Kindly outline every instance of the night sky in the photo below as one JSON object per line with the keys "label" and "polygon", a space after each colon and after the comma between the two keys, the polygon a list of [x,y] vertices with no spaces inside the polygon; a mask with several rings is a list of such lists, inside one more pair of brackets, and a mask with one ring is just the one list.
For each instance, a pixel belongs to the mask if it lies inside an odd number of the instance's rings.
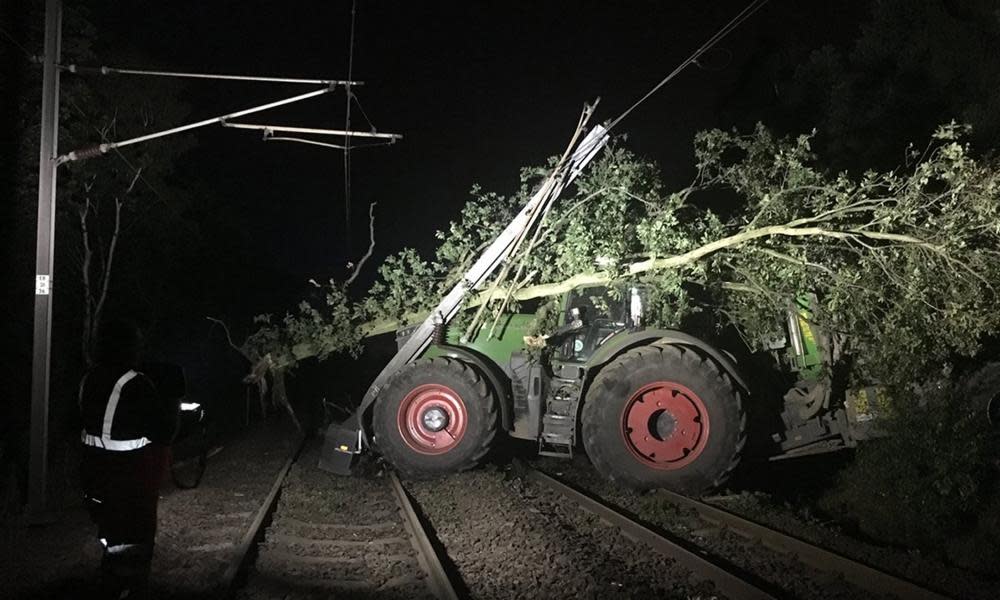
{"label": "night sky", "polygon": [[[367,243],[367,203],[377,201],[377,258],[411,245],[428,252],[434,247],[433,232],[457,216],[473,182],[500,193],[516,191],[519,167],[538,164],[564,148],[583,103],[601,97],[597,119],[612,119],[748,4],[744,2],[539,3],[535,2],[409,3],[358,1],[353,77],[366,83],[355,92],[378,131],[401,133],[405,138],[395,145],[352,152],[352,249],[348,253],[344,233],[343,157],[339,151],[291,143],[261,142],[257,132],[204,129],[197,134],[198,147],[186,157],[179,175],[209,182],[211,193],[246,207],[244,217],[261,254],[250,258],[285,281],[267,282],[294,286],[310,278],[343,277],[345,261],[361,256]],[[347,77],[351,1],[329,2],[124,3],[92,8],[91,17],[104,40],[134,48],[148,57],[149,64],[130,66],[199,71],[332,78]],[[808,41],[813,46],[856,32],[863,2],[853,8],[773,0],[706,58],[705,69],[691,68],[620,125],[631,149],[661,162],[668,184],[684,184],[692,172],[691,139],[697,129],[753,124],[761,116],[744,112],[734,122],[735,93],[746,88],[747,68],[767,54]],[[213,116],[309,89],[266,84],[188,83],[193,118]],[[340,92],[298,105],[244,118],[245,122],[343,127],[345,94]],[[363,117],[354,109],[354,128],[367,128]]]}

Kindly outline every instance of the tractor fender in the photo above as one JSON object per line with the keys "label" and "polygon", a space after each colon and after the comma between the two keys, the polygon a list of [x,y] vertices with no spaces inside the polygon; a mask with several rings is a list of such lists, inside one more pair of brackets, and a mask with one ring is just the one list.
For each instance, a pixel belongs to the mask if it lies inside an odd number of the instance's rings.
{"label": "tractor fender", "polygon": [[642,345],[677,346],[693,348],[714,360],[745,392],[749,393],[749,387],[740,374],[735,360],[728,354],[701,339],[681,331],[666,329],[646,329],[617,335],[596,350],[586,364],[588,371],[595,371],[628,350]]}
{"label": "tractor fender", "polygon": [[447,344],[434,344],[421,356],[426,357],[444,356],[465,362],[474,366],[486,377],[496,394],[499,405],[501,425],[504,431],[510,431],[513,425],[512,402],[512,395],[510,379],[495,362],[484,354],[469,348]]}

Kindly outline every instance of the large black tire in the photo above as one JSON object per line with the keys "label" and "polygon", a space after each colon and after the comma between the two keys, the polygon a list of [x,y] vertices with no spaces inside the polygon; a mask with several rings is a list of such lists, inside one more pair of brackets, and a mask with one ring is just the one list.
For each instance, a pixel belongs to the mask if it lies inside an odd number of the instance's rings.
{"label": "large black tire", "polygon": [[[737,465],[746,440],[746,416],[739,393],[728,376],[712,360],[701,357],[694,351],[671,346],[646,346],[629,351],[604,367],[594,380],[586,395],[582,416],[584,446],[593,464],[606,478],[638,489],[665,488],[689,495],[699,495],[722,485]],[[655,446],[645,445],[635,437],[639,421],[647,424]],[[676,455],[663,451],[660,457],[646,453],[650,448],[680,450]],[[677,406],[678,419],[670,410],[658,409],[660,398],[665,406]],[[652,412],[647,421],[643,415],[647,407]]]}
{"label": "large black tire", "polygon": [[[488,452],[496,434],[497,424],[497,411],[495,395],[481,374],[473,367],[458,360],[447,358],[436,358],[415,362],[401,369],[378,395],[373,414],[373,425],[376,446],[383,456],[398,470],[406,476],[417,478],[428,478],[468,469],[476,465]],[[444,444],[450,444],[443,448],[429,447],[431,433],[421,427],[408,410],[416,406],[439,407],[453,416],[443,432],[448,432],[459,421],[457,411],[464,410],[464,425],[460,435],[449,434],[451,441],[446,438]],[[408,425],[418,428],[410,431]]]}

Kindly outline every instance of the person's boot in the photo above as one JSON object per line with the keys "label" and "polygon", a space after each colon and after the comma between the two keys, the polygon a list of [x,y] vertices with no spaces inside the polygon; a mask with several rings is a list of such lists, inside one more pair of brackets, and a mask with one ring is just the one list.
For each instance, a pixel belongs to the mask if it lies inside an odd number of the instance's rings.
{"label": "person's boot", "polygon": [[152,545],[144,544],[125,544],[117,546],[109,546],[102,561],[102,596],[119,600],[147,599],[149,591],[149,579],[153,550]]}

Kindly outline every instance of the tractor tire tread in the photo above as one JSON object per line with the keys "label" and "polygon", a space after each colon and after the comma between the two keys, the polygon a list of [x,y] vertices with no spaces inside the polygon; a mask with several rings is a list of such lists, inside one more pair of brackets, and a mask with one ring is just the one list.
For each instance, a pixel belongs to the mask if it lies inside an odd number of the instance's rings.
{"label": "tractor tire tread", "polygon": [[[411,452],[395,443],[386,443],[384,429],[381,436],[376,431],[376,443],[383,456],[404,476],[414,479],[429,479],[455,471],[463,471],[475,467],[489,451],[496,436],[498,415],[496,395],[476,368],[460,360],[447,357],[436,357],[416,361],[402,368],[385,387],[381,395],[388,400],[394,390],[394,386],[406,386],[408,381],[424,370],[440,371],[446,378],[448,373],[467,385],[472,391],[471,398],[462,397],[468,412],[477,411],[479,421],[478,433],[467,431],[465,435],[479,435],[473,447],[464,449],[462,459],[444,469],[437,465],[419,464],[412,460]],[[377,401],[373,415],[373,423],[384,424],[389,415],[384,414],[390,409],[386,402]],[[393,401],[392,421],[395,422],[395,405]]]}
{"label": "tractor tire tread", "polygon": [[740,391],[735,388],[732,378],[712,360],[699,354],[693,350],[673,345],[647,345],[629,350],[601,370],[590,385],[582,410],[582,417],[585,446],[595,467],[608,479],[641,489],[653,487],[671,487],[671,483],[645,480],[629,476],[615,466],[615,462],[598,438],[600,426],[607,427],[605,415],[601,414],[604,409],[594,395],[613,381],[620,379],[642,366],[658,363],[667,368],[671,365],[679,366],[681,370],[703,373],[705,378],[720,391],[720,395],[732,401],[733,417],[736,433],[728,456],[716,473],[701,481],[681,483],[673,489],[694,495],[701,494],[724,485],[738,465],[747,440],[747,416]]}

